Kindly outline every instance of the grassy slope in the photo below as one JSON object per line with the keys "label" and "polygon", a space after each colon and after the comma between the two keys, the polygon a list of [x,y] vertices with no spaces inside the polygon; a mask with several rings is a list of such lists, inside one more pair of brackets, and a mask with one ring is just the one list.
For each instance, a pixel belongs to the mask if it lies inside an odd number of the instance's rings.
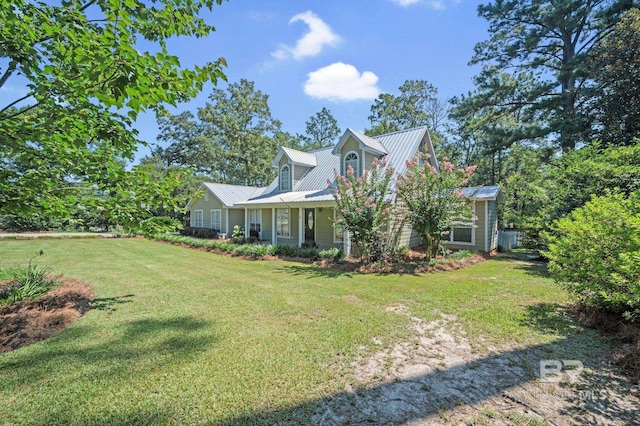
{"label": "grassy slope", "polygon": [[457,315],[472,339],[481,346],[512,341],[531,344],[551,342],[556,336],[548,327],[568,327],[561,321],[536,327],[534,303],[563,304],[567,297],[541,271],[516,260],[496,259],[458,271],[417,276],[344,274],[298,263],[249,261],[138,239],[93,240],[0,241],[0,268],[26,264],[31,254],[42,248],[46,256],[37,259],[39,264],[92,283],[97,298],[93,310],[70,328],[46,341],[0,356],[0,419],[15,424],[114,423],[222,422],[242,415],[292,406],[344,389],[339,372],[377,336],[387,345],[407,334],[407,317],[385,311],[384,307],[403,304],[415,315],[433,319],[436,310]]}

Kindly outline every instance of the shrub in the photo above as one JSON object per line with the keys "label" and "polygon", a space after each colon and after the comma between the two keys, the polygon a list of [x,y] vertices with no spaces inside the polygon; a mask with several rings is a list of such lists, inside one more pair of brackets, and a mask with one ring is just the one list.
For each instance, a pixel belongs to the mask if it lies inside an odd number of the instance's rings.
{"label": "shrub", "polygon": [[335,262],[339,262],[340,261],[344,258],[345,254],[343,250],[335,247],[329,249],[323,250],[318,253],[318,257],[321,259],[331,260]]}
{"label": "shrub", "polygon": [[429,155],[419,154],[416,158],[407,163],[407,171],[405,175],[398,178],[396,194],[407,208],[407,220],[421,238],[423,247],[428,258],[435,257],[441,248],[442,242],[455,224],[471,222],[472,211],[471,206],[472,200],[462,189],[475,169],[475,165],[464,169],[455,169],[451,162],[443,162],[440,172],[428,161]]}
{"label": "shrub", "polygon": [[216,239],[218,236],[218,231],[214,229],[205,228],[185,227],[180,233],[183,235],[193,237],[207,239]]}
{"label": "shrub", "polygon": [[580,301],[586,305],[636,318],[640,315],[640,191],[636,191],[627,198],[622,194],[611,194],[599,197],[593,197],[591,201],[555,222],[552,228],[553,234],[545,235],[549,242],[549,249],[544,253],[550,260],[549,269],[554,278],[558,282]]}
{"label": "shrub", "polygon": [[385,258],[393,251],[395,237],[401,234],[399,229],[391,229],[392,208],[390,188],[394,173],[394,167],[387,167],[384,160],[374,159],[370,170],[364,172],[360,177],[356,178],[353,168],[349,167],[346,176],[339,175],[336,170],[335,187],[332,181],[328,180],[329,187],[336,202],[336,208],[340,216],[336,222],[349,232],[353,246],[366,262],[376,262]]}
{"label": "shrub", "polygon": [[149,237],[159,233],[167,233],[176,232],[184,229],[182,224],[176,219],[170,217],[164,216],[150,218],[142,222],[141,227],[142,234],[146,237]]}
{"label": "shrub", "polygon": [[41,256],[44,251],[39,251],[34,257],[30,259],[27,268],[16,268],[9,271],[8,274],[12,280],[10,285],[0,291],[0,304],[9,304],[21,301],[27,299],[33,299],[45,293],[58,284],[58,277],[51,277],[49,269],[39,267],[33,263],[33,259],[37,256]]}
{"label": "shrub", "polygon": [[238,225],[235,225],[232,231],[232,235],[231,238],[232,242],[236,243],[237,244],[243,244],[245,241],[244,229]]}

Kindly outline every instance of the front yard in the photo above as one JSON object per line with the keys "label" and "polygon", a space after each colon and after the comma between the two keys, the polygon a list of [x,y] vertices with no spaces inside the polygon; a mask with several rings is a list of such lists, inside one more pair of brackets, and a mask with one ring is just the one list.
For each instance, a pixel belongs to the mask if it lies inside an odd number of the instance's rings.
{"label": "front yard", "polygon": [[[483,364],[509,354],[524,359],[583,359],[586,367],[598,369],[602,361],[600,353],[607,343],[593,331],[581,329],[559,311],[568,298],[546,275],[544,265],[502,256],[461,270],[420,275],[361,275],[284,261],[249,261],[141,239],[93,240],[0,241],[0,268],[25,264],[36,250],[45,250],[38,263],[91,284],[96,296],[92,310],[69,328],[48,340],[0,356],[0,420],[12,424],[122,424],[212,423],[216,424],[333,423],[347,422],[359,413],[340,411],[340,404],[354,395],[371,400],[381,388],[406,379],[393,374],[397,359],[411,358],[416,354],[392,353],[399,345],[441,348],[438,368],[426,361],[400,366],[425,365],[421,373],[410,377],[434,380],[436,373],[453,374],[459,366],[450,358],[462,355],[448,352],[433,323],[446,328],[442,340],[453,339],[471,355],[461,360],[482,369]],[[534,363],[521,374],[504,381],[495,380],[487,393],[417,408],[402,419],[413,420],[435,416],[444,423],[455,420],[456,406],[484,406],[483,411],[465,413],[477,420],[492,419],[489,403],[514,387],[535,383]],[[458,378],[459,391],[484,386],[474,382],[473,386]],[[373,360],[381,364],[378,370],[361,372]],[[619,406],[615,418],[624,420],[630,414]],[[540,413],[525,404],[525,410],[534,417]],[[432,339],[419,341],[416,333]]]}

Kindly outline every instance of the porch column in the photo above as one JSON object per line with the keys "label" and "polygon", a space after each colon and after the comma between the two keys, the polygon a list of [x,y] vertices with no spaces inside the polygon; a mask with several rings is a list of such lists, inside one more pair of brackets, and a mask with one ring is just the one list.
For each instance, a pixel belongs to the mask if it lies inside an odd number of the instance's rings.
{"label": "porch column", "polygon": [[304,210],[303,208],[299,208],[299,239],[299,246],[302,246],[304,234]]}
{"label": "porch column", "polygon": [[244,233],[244,237],[247,238],[249,237],[249,226],[248,222],[249,220],[248,213],[248,209],[246,208],[244,209],[245,217],[245,224]]}
{"label": "porch column", "polygon": [[229,225],[229,209],[227,208],[225,208],[225,216],[226,230],[227,238],[231,237],[230,236]]}
{"label": "porch column", "polygon": [[274,208],[272,208],[272,243],[273,245],[277,244],[276,227],[276,209]]}

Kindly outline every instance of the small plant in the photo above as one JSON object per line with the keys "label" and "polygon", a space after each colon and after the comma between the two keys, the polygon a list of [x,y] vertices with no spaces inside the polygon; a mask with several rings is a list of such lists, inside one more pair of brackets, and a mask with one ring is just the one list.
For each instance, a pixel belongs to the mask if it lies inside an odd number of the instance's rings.
{"label": "small plant", "polygon": [[344,258],[345,254],[343,250],[335,247],[329,249],[323,250],[318,253],[319,258],[322,259],[331,260],[335,262],[339,262],[340,261]]}
{"label": "small plant", "polygon": [[238,225],[235,225],[233,229],[231,239],[233,243],[240,244],[244,244],[245,242],[245,238],[244,229]]}
{"label": "small plant", "polygon": [[9,275],[11,280],[11,284],[0,292],[0,304],[12,304],[27,299],[33,299],[45,293],[58,284],[58,277],[51,277],[49,268],[40,268],[33,263],[33,259],[38,256],[42,256],[44,253],[41,249],[35,256],[30,259],[27,268],[16,268],[9,271]]}

